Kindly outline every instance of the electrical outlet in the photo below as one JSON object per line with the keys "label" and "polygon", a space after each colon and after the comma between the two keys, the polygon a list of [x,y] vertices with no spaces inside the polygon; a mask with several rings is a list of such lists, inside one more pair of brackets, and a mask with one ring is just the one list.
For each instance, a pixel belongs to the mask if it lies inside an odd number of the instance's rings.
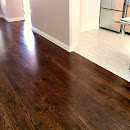
{"label": "electrical outlet", "polygon": [[48,25],[44,24],[44,28],[47,28],[47,26]]}

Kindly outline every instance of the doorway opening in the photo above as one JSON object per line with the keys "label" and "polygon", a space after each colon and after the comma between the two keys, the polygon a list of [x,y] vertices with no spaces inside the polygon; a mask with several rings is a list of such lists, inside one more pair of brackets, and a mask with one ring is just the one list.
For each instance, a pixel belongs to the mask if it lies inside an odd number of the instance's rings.
{"label": "doorway opening", "polygon": [[26,14],[30,14],[31,12],[29,0],[23,0],[24,12]]}
{"label": "doorway opening", "polygon": [[[129,42],[130,40],[130,36],[128,35],[122,35],[109,30],[106,30],[99,27],[100,23],[99,22],[101,11],[100,12],[101,6],[101,1],[99,0],[94,4],[91,1],[87,0],[77,0],[76,2],[72,2],[72,0],[71,0],[70,13],[70,24],[71,22],[70,29],[70,37],[73,48],[75,52],[84,57],[104,68],[121,77],[129,82],[130,82],[130,73],[129,69],[130,63],[130,46]],[[115,17],[114,19],[117,20],[116,15],[109,15],[110,17],[108,18]],[[118,4],[119,0],[116,5],[121,5],[119,4]],[[128,15],[130,14],[127,10]],[[122,0],[121,0],[121,1],[125,2]],[[106,0],[101,0],[104,1]]]}
{"label": "doorway opening", "polygon": [[27,20],[31,21],[31,15],[30,2],[29,0],[23,0],[23,2],[24,14],[25,20]]}

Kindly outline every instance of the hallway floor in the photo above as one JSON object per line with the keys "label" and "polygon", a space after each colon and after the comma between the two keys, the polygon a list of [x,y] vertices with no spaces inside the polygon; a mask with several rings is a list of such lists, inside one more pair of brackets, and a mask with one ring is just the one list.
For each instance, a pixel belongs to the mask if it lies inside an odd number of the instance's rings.
{"label": "hallway floor", "polygon": [[18,129],[23,130],[62,130],[60,129],[69,130],[73,129],[76,130],[114,130],[118,129],[123,130],[128,130],[130,126],[129,122],[130,116],[130,85],[128,82],[95,64],[75,53],[69,53],[42,37],[36,34],[32,34],[30,22],[17,22],[9,23],[2,19],[0,19],[0,130],[14,130]]}
{"label": "hallway floor", "polygon": [[110,71],[126,80],[130,82],[130,69],[129,71],[130,63],[130,35],[125,35],[117,34],[117,33],[102,29],[97,29],[99,30],[94,30],[86,32],[81,33],[80,43],[79,45],[75,47],[75,51],[79,54],[93,62]]}

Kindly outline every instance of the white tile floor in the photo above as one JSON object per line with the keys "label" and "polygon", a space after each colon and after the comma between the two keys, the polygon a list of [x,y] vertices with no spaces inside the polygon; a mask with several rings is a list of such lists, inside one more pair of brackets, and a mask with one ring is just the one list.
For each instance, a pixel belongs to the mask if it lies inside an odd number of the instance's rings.
{"label": "white tile floor", "polygon": [[117,33],[102,29],[97,29],[99,30],[94,30],[86,32],[81,33],[80,43],[75,47],[75,52],[79,54],[93,62],[110,71],[126,80],[130,82],[130,69],[129,71],[130,63],[130,35],[125,35],[117,34]]}

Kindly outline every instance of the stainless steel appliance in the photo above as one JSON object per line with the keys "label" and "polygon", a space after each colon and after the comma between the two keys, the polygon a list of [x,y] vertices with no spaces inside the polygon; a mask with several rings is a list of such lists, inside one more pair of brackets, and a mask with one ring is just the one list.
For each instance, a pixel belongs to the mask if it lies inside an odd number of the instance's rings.
{"label": "stainless steel appliance", "polygon": [[114,20],[122,18],[123,16],[124,5],[126,0],[101,0],[101,6],[100,21],[100,27],[104,28],[118,32],[121,32],[121,27],[123,27],[119,24],[114,22]]}
{"label": "stainless steel appliance", "polygon": [[[130,17],[130,0],[129,0],[127,4],[126,17]],[[130,26],[125,26],[125,28],[124,32],[130,33]]]}

